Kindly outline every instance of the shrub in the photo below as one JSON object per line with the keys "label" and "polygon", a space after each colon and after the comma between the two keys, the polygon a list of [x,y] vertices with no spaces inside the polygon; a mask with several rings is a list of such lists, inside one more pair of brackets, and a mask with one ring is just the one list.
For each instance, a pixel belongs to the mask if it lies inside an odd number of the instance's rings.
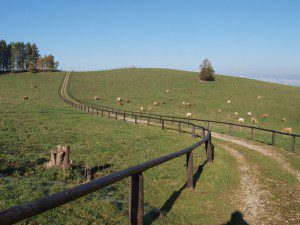
{"label": "shrub", "polygon": [[215,72],[212,66],[210,61],[207,59],[206,58],[200,66],[200,71],[199,76],[200,80],[207,81],[214,81],[215,79],[214,72],[215,74]]}

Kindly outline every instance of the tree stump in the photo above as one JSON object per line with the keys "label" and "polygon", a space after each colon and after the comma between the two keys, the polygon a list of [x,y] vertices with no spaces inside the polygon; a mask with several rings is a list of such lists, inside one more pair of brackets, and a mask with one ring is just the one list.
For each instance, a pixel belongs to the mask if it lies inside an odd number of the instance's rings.
{"label": "tree stump", "polygon": [[64,146],[58,145],[57,148],[57,150],[53,149],[50,150],[50,161],[45,164],[45,168],[47,168],[58,167],[63,169],[67,169],[71,167],[70,156],[70,146]]}

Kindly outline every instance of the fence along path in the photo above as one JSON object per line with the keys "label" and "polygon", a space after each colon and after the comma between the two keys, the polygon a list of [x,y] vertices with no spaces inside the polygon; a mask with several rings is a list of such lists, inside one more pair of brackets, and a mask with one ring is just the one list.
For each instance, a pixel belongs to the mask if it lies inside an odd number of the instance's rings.
{"label": "fence along path", "polygon": [[129,208],[129,220],[131,224],[143,224],[144,206],[144,188],[143,184],[144,180],[143,172],[147,170],[171,160],[186,155],[186,187],[193,190],[193,150],[202,145],[205,144],[207,158],[207,162],[211,163],[213,159],[213,152],[211,140],[211,133],[209,129],[195,124],[190,121],[185,121],[177,119],[158,118],[158,121],[153,121],[152,115],[138,115],[134,113],[112,109],[107,107],[100,110],[83,103],[79,100],[68,95],[68,84],[70,73],[67,73],[64,77],[63,81],[59,90],[59,96],[64,102],[78,109],[97,115],[112,117],[126,121],[143,122],[151,125],[160,124],[162,129],[166,129],[171,128],[166,126],[167,122],[177,125],[178,132],[189,132],[195,139],[198,138],[197,142],[187,148],[178,151],[149,161],[129,167],[125,169],[94,180],[54,194],[44,197],[19,205],[17,205],[0,212],[0,225],[12,224],[42,213],[72,201],[108,186],[129,177],[130,179]]}
{"label": "fence along path", "polygon": [[233,127],[241,127],[249,130],[249,140],[255,140],[254,135],[254,131],[260,131],[265,132],[270,134],[270,144],[276,147],[276,135],[287,136],[291,138],[290,150],[295,151],[296,149],[296,138],[299,139],[300,135],[295,133],[287,133],[276,130],[269,129],[258,127],[234,123],[203,119],[191,118],[187,118],[175,116],[162,115],[143,112],[127,111],[116,108],[98,105],[86,101],[80,100],[72,95],[70,89],[70,85],[67,85],[66,92],[67,90],[67,95],[71,97],[75,101],[79,102],[86,107],[90,109],[94,109],[102,112],[103,110],[112,114],[123,114],[132,115],[133,117],[150,118],[150,120],[157,119],[160,123],[162,119],[163,120],[180,121],[184,121],[188,123],[191,122],[203,122],[207,123],[207,128],[209,129],[211,124],[220,124],[228,126],[228,134],[232,136]]}

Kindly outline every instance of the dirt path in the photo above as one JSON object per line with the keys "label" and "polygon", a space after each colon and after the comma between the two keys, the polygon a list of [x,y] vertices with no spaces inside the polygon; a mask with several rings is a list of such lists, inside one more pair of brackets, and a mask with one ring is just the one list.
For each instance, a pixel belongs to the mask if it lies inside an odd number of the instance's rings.
{"label": "dirt path", "polygon": [[238,168],[241,178],[240,189],[240,193],[237,193],[236,198],[240,204],[239,209],[244,216],[245,220],[251,224],[262,224],[262,219],[266,217],[266,211],[267,213],[265,201],[267,195],[266,191],[262,189],[258,179],[255,175],[257,171],[253,172],[253,167],[248,164],[243,154],[235,149],[227,146],[223,144],[218,144],[233,156],[237,160]]}
{"label": "dirt path", "polygon": [[282,167],[290,173],[294,175],[300,183],[300,172],[293,168],[281,154],[273,148],[266,146],[259,146],[254,144],[249,141],[226,135],[212,132],[212,136],[216,138],[234,143],[247,148],[253,150],[257,151],[267,156],[272,158],[278,162]]}

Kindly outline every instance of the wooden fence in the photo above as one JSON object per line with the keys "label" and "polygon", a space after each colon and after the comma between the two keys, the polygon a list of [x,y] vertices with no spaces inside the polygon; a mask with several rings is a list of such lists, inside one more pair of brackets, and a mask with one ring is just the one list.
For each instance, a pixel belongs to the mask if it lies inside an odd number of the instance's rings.
{"label": "wooden fence", "polygon": [[[101,108],[89,106],[74,98],[75,101],[70,101],[64,93],[63,86],[66,76],[59,90],[59,96],[64,102],[78,109],[100,116],[106,116],[118,119],[129,120],[134,119],[135,123],[146,121],[147,125],[158,124],[158,121],[162,129],[168,129],[166,122],[177,124],[177,130],[180,132],[188,132],[195,138],[201,138],[197,142],[189,147],[167,155],[139,164],[94,180],[60,192],[23,204],[15,206],[0,212],[0,225],[12,224],[42,213],[72,201],[113,184],[126,178],[130,178],[129,209],[129,219],[131,224],[143,224],[144,206],[144,178],[143,173],[147,170],[181,156],[186,155],[186,187],[193,190],[193,150],[194,150],[205,143],[206,154],[208,163],[212,162],[213,158],[213,152],[211,140],[211,134],[210,130],[206,128],[193,123],[189,121],[178,120],[174,118],[157,117],[155,118],[151,115],[140,114],[104,107]],[[153,122],[154,119],[158,120]]]}
{"label": "wooden fence", "polygon": [[93,108],[102,111],[101,110],[110,111],[110,113],[122,113],[128,115],[138,116],[146,118],[148,117],[152,119],[165,120],[170,120],[174,121],[177,120],[188,122],[188,123],[192,121],[197,122],[206,123],[208,128],[213,124],[220,124],[228,126],[228,134],[232,136],[232,131],[234,127],[240,127],[245,128],[249,130],[249,140],[255,140],[254,135],[255,131],[262,131],[266,132],[270,134],[270,142],[266,142],[276,147],[276,135],[286,136],[291,138],[290,150],[295,151],[296,142],[296,138],[299,138],[300,136],[299,134],[291,133],[285,133],[280,131],[274,130],[258,127],[234,123],[211,120],[193,118],[189,118],[174,116],[155,114],[144,112],[140,112],[121,110],[121,109],[94,104],[86,101],[80,100],[72,95],[70,89],[70,85],[67,85],[67,91],[68,95],[83,105],[87,107]]}

